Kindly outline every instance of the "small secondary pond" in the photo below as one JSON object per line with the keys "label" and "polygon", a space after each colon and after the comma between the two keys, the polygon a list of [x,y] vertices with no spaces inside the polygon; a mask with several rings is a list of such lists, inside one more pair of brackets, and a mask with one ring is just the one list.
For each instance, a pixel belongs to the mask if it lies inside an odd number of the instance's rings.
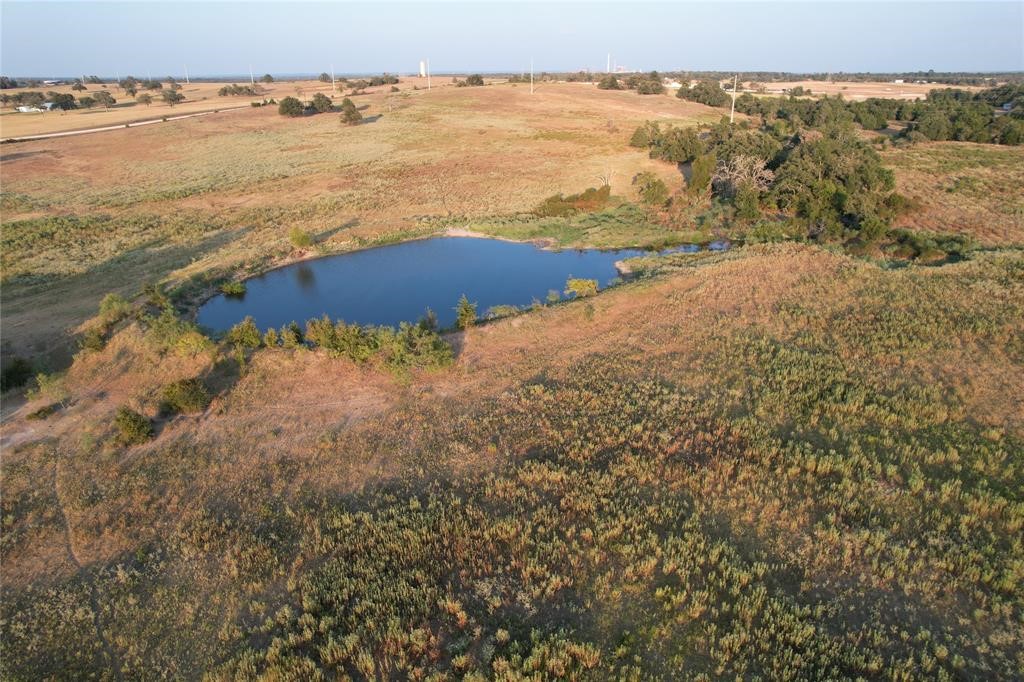
{"label": "small secondary pond", "polygon": [[303,326],[306,320],[328,314],[332,319],[365,325],[396,325],[403,321],[415,322],[430,308],[443,328],[455,324],[455,306],[463,294],[478,304],[477,311],[482,318],[490,307],[501,305],[528,306],[535,298],[544,301],[551,290],[562,292],[568,277],[595,279],[602,288],[618,276],[614,262],[649,253],[641,250],[544,250],[533,245],[489,239],[458,237],[435,237],[321,258],[289,265],[246,280],[246,293],[240,297],[217,295],[199,309],[197,323],[216,331],[223,331],[250,315],[260,329],[277,328],[294,321]]}

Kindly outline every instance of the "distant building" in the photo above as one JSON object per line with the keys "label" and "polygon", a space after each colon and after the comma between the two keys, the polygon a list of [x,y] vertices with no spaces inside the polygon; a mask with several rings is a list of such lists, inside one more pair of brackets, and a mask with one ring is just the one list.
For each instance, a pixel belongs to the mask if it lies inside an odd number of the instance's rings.
{"label": "distant building", "polygon": [[63,84],[63,81],[57,80],[44,80],[42,85],[48,86],[52,86],[59,85]]}
{"label": "distant building", "polygon": [[896,79],[892,82],[895,84],[904,84],[904,80],[902,79]]}
{"label": "distant building", "polygon": [[22,105],[18,106],[16,110],[21,113],[41,113],[49,109],[50,107],[43,108],[29,105]]}

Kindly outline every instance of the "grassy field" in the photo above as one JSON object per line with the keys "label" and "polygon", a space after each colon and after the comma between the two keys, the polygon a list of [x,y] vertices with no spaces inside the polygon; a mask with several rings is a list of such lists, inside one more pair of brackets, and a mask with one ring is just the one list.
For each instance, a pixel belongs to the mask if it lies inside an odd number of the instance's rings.
{"label": "grassy field", "polygon": [[961,143],[953,144],[932,143],[897,149],[884,153],[885,162],[896,171],[897,188],[903,194],[916,200],[920,208],[899,220],[899,225],[913,229],[954,232],[972,236],[982,245],[991,247],[1024,244],[1024,194],[1020,189],[1024,184],[1024,148]]}
{"label": "grassy field", "polygon": [[[905,227],[969,233],[986,247],[945,266],[873,261],[814,244],[784,243],[630,260],[635,279],[589,298],[545,306],[449,335],[455,362],[435,369],[399,369],[304,348],[240,349],[201,337],[179,319],[131,315],[114,301],[96,319],[97,303],[110,291],[132,297],[138,313],[152,281],[195,293],[223,276],[257,272],[272,264],[450,229],[573,245],[657,245],[707,237],[706,231],[670,230],[633,203],[632,175],[649,169],[677,189],[682,174],[627,144],[635,126],[649,119],[681,124],[717,120],[721,112],[666,96],[645,97],[574,84],[543,84],[536,93],[508,84],[356,97],[370,123],[344,128],[335,114],[286,120],[267,108],[128,130],[2,147],[3,344],[27,355],[57,354],[67,328],[102,322],[108,333],[20,403],[8,401],[0,431],[2,445],[0,675],[5,679],[628,679],[1017,679],[1024,666],[1024,256],[1020,243],[1019,152],[954,142],[885,150],[900,190],[920,202]],[[550,194],[576,192],[610,180],[614,200],[603,210],[556,220],[527,213]],[[116,424],[123,407],[150,419],[154,438],[130,446]],[[197,379],[210,396],[189,410],[169,407],[169,388]],[[295,248],[288,237],[295,225],[313,235],[314,247]]]}
{"label": "grassy field", "polygon": [[[778,245],[701,258],[659,260],[660,274],[600,295],[477,328],[460,338],[454,367],[402,378],[310,351],[259,350],[240,374],[224,369],[234,361],[161,352],[132,322],[101,351],[86,353],[32,410],[65,394],[65,406],[43,421],[16,420],[4,426],[4,627],[6,676],[36,678],[72,669],[95,675],[243,678],[262,673],[288,680],[328,675],[563,678],[747,676],[958,678],[1013,679],[1024,664],[1021,629],[1024,417],[1018,397],[1024,390],[1024,253],[1006,250],[940,268],[914,267],[892,271],[810,246]],[[156,415],[160,386],[190,376],[201,376],[218,394],[202,414],[158,419],[156,440],[127,450],[114,443],[111,419],[118,404]]]}
{"label": "grassy field", "polygon": [[681,123],[717,120],[718,111],[666,97],[640,97],[633,93],[600,91],[583,84],[544,84],[532,98],[527,88],[505,85],[476,88],[444,87],[426,91],[381,92],[355,98],[371,122],[355,128],[340,126],[337,114],[287,120],[270,108],[186,120],[135,129],[3,146],[0,162],[4,178],[2,198],[5,340],[15,352],[45,356],[60,333],[87,318],[105,292],[135,295],[145,281],[181,282],[198,273],[251,269],[297,257],[288,243],[289,230],[296,225],[317,236],[320,251],[344,250],[439,223],[464,227],[475,220],[527,211],[551,193],[579,191],[608,179],[615,193],[631,197],[631,176],[648,169],[679,185],[682,176],[625,145],[634,127],[649,118]]}
{"label": "grassy field", "polygon": [[[160,90],[139,90],[138,94],[149,93],[152,97],[152,104],[140,104],[116,84],[88,85],[85,91],[74,91],[70,85],[4,90],[6,94],[14,95],[23,92],[56,92],[77,97],[91,96],[104,89],[117,100],[115,106],[39,113],[20,113],[13,104],[0,110],[0,139],[87,129],[205,111],[222,110],[239,106],[250,106],[249,102],[282,98],[290,96],[308,99],[318,92],[339,98],[347,91],[340,85],[336,91],[330,83],[315,81],[282,81],[270,83],[257,83],[259,95],[243,95],[221,96],[218,91],[224,86],[233,84],[225,82],[180,83],[185,100],[172,106],[162,101]],[[426,79],[405,78],[399,88],[411,90],[416,87],[426,87]],[[390,85],[365,89],[370,94],[390,89]],[[438,87],[447,87],[451,83],[439,82]],[[234,84],[248,86],[246,80]]]}
{"label": "grassy field", "polygon": [[[871,98],[902,99],[911,100],[925,98],[929,91],[949,87],[944,85],[933,83],[929,84],[857,81],[824,81],[805,80],[801,81],[775,82],[764,83],[768,94],[782,94],[796,87],[802,87],[806,90],[810,90],[813,95],[827,95],[832,96],[841,95],[846,100],[861,101]],[[982,88],[974,86],[956,86],[961,90],[976,91]]]}

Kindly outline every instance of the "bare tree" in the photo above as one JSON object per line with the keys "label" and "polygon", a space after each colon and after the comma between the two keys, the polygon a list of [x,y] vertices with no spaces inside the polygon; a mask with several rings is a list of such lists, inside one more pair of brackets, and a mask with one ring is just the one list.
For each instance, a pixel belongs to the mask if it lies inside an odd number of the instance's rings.
{"label": "bare tree", "polygon": [[741,186],[749,186],[760,192],[766,190],[774,178],[774,172],[765,167],[765,163],[758,157],[749,155],[737,154],[726,160],[719,161],[712,178],[712,183],[716,193],[732,197]]}

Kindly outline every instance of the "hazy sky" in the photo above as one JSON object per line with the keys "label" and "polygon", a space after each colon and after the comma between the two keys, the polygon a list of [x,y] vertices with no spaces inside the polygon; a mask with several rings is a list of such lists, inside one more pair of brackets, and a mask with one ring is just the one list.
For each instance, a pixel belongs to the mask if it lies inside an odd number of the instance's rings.
{"label": "hazy sky", "polygon": [[372,3],[217,2],[0,2],[0,72],[12,76],[124,75],[181,76],[186,62],[191,75],[247,73],[250,63],[257,74],[328,71],[332,62],[338,72],[415,72],[420,59],[429,56],[433,72],[524,70],[533,56],[537,70],[604,69],[609,50],[619,65],[648,69],[821,71],[865,71],[944,70],[969,71],[1024,70],[1024,2],[718,2],[608,3],[586,2],[538,3],[456,2]]}

